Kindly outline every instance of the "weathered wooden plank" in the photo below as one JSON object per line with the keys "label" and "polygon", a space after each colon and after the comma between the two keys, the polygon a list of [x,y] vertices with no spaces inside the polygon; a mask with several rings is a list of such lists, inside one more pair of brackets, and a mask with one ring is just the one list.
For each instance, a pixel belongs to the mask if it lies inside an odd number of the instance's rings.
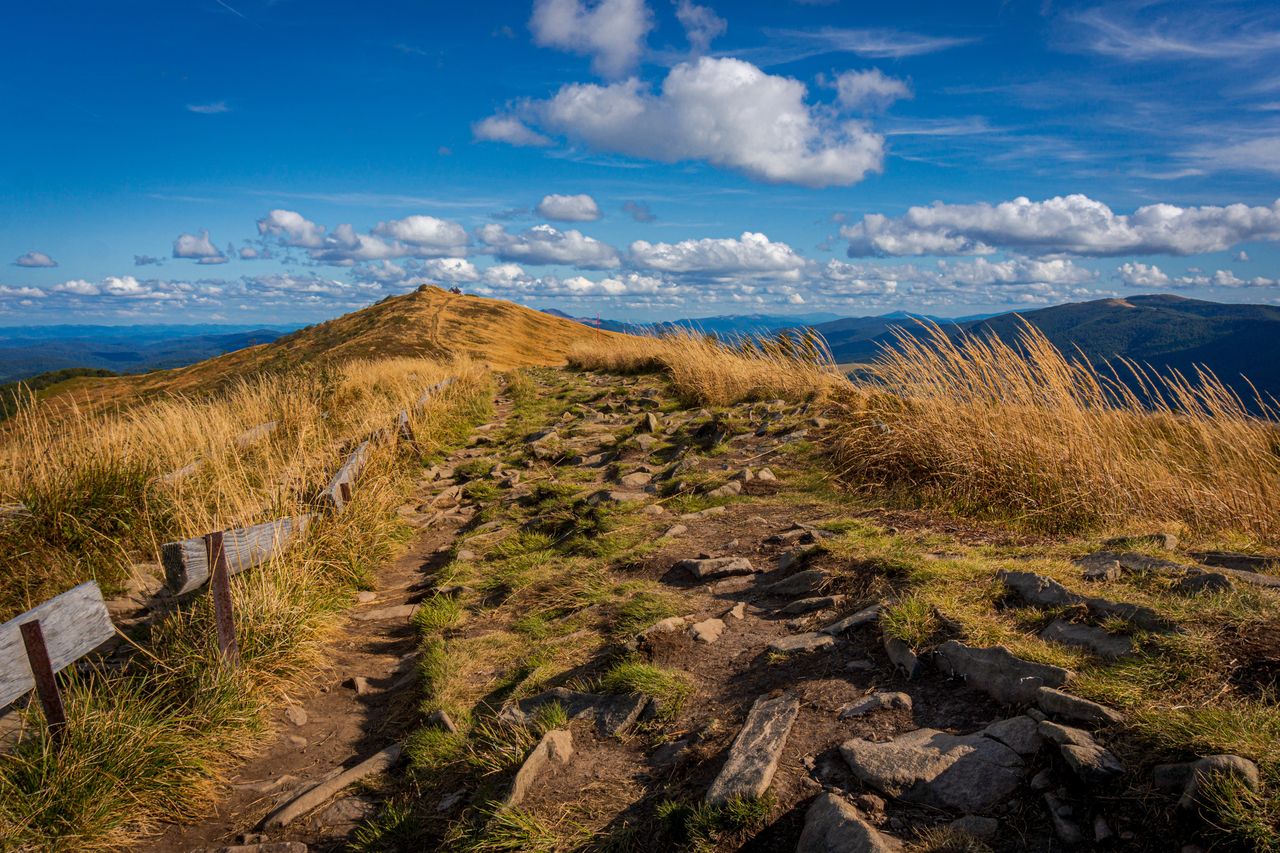
{"label": "weathered wooden plank", "polygon": [[414,441],[414,436],[410,422],[409,414],[407,410],[402,410],[397,416],[397,431],[400,438],[405,441]]}
{"label": "weathered wooden plank", "polygon": [[425,389],[417,401],[415,405],[417,409],[422,409],[431,398],[449,386],[455,381],[455,377],[451,376]]}
{"label": "weathered wooden plank", "polygon": [[[265,562],[289,545],[306,530],[313,518],[313,514],[305,514],[224,532],[223,541],[230,575],[234,575]],[[167,586],[175,594],[187,593],[205,584],[210,576],[207,548],[203,537],[162,544],[162,562],[165,569]]]}
{"label": "weathered wooden plank", "polygon": [[6,707],[35,686],[19,625],[36,619],[40,621],[52,668],[56,673],[114,636],[115,632],[101,592],[96,582],[90,581],[75,587],[0,625],[0,708]]}
{"label": "weathered wooden plank", "polygon": [[278,428],[278,422],[273,420],[255,426],[237,436],[235,440],[236,446],[241,449],[247,448],[273,433]]}
{"label": "weathered wooden plank", "polygon": [[345,507],[346,502],[341,494],[341,485],[346,483],[350,488],[366,465],[370,442],[366,441],[358,446],[347,458],[335,474],[321,495],[331,504],[336,511],[341,512]]}
{"label": "weathered wooden plank", "polygon": [[195,473],[202,464],[199,459],[159,477],[160,482],[169,485],[176,483]]}
{"label": "weathered wooden plank", "polygon": [[14,519],[30,515],[30,510],[22,503],[11,503],[0,505],[0,521]]}

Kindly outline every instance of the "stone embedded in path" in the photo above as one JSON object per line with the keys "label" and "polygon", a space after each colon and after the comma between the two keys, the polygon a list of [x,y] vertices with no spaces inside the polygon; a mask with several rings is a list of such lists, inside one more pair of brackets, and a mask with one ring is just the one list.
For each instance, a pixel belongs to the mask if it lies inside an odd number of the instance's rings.
{"label": "stone embedded in path", "polygon": [[941,645],[937,650],[941,668],[950,675],[963,677],[970,685],[1007,704],[1029,703],[1035,700],[1036,692],[1041,686],[1060,687],[1066,683],[1072,673],[1060,667],[1026,661],[1016,657],[1002,646],[984,648],[970,647],[952,639]]}
{"label": "stone embedded in path", "polygon": [[1049,687],[1041,687],[1036,691],[1035,700],[1038,707],[1045,713],[1064,718],[1096,725],[1121,723],[1124,718],[1119,712],[1098,703]]}
{"label": "stone embedded in path", "polygon": [[811,569],[799,572],[787,578],[764,585],[758,590],[763,594],[769,596],[791,597],[811,595],[820,591],[829,579],[829,574],[823,570]]}
{"label": "stone embedded in path", "polygon": [[918,673],[920,666],[918,657],[910,647],[902,640],[898,638],[885,636],[883,643],[886,654],[895,668],[903,673],[907,679],[911,679]]}
{"label": "stone embedded in path", "polygon": [[1094,626],[1067,622],[1057,618],[1039,633],[1042,639],[1087,649],[1100,657],[1113,660],[1128,656],[1133,653],[1133,644],[1131,638],[1121,635],[1113,635],[1102,629]]}
{"label": "stone embedded in path", "polygon": [[354,611],[350,617],[359,621],[388,621],[396,619],[408,620],[417,609],[417,605],[411,604],[406,604],[363,611]]}
{"label": "stone embedded in path", "polygon": [[1038,728],[1041,735],[1059,745],[1059,750],[1064,760],[1080,781],[1089,784],[1099,784],[1124,774],[1124,767],[1114,755],[1103,747],[1085,730],[1045,721],[1040,723]]}
{"label": "stone embedded in path", "polygon": [[820,630],[825,633],[835,636],[878,620],[881,606],[877,603],[839,620]]}
{"label": "stone embedded in path", "polygon": [[785,571],[805,561],[822,552],[821,546],[810,545],[805,547],[793,549],[778,556],[777,571]]}
{"label": "stone embedded in path", "polygon": [[907,693],[881,691],[865,697],[841,710],[838,717],[839,720],[846,720],[864,716],[880,710],[902,709],[911,710],[913,705],[911,698]]}
{"label": "stone embedded in path", "polygon": [[746,557],[720,557],[718,558],[694,559],[681,560],[674,564],[674,568],[687,570],[697,578],[702,579],[736,575],[753,574],[759,572]]}
{"label": "stone embedded in path", "polygon": [[698,520],[709,517],[726,513],[727,509],[723,506],[715,506],[699,511],[682,514],[678,517],[682,520]]}
{"label": "stone embedded in path", "polygon": [[500,806],[504,808],[512,808],[518,806],[528,795],[533,786],[548,770],[557,765],[562,766],[568,763],[573,753],[572,733],[566,729],[555,729],[547,732],[525,760],[514,779],[509,793]]}
{"label": "stone embedded in path", "polygon": [[710,644],[718,640],[726,627],[724,621],[718,618],[710,618],[691,625],[689,629],[691,636],[697,641]]}
{"label": "stone embedded in path", "polygon": [[682,524],[675,524],[670,527],[662,534],[663,538],[677,537],[688,532],[687,526]]}
{"label": "stone embedded in path", "polygon": [[648,496],[645,492],[620,489],[604,489],[593,494],[587,499],[589,504],[596,505],[603,503],[624,503],[639,502],[647,500]]}
{"label": "stone embedded in path", "polygon": [[1020,715],[988,725],[982,732],[987,736],[997,740],[1009,747],[1022,756],[1034,755],[1041,747],[1043,739],[1038,729],[1037,721],[1026,715]]}
{"label": "stone embedded in path", "polygon": [[795,849],[796,853],[896,853],[902,848],[898,842],[881,834],[876,828],[862,818],[853,806],[833,793],[823,793],[816,798],[806,812],[804,828]]}
{"label": "stone embedded in path", "polygon": [[1172,591],[1180,595],[1191,596],[1231,591],[1234,583],[1223,573],[1191,569],[1178,581],[1172,586]]}
{"label": "stone embedded in path", "polygon": [[1171,625],[1152,609],[1144,606],[1075,594],[1050,578],[1030,572],[999,571],[997,577],[1009,591],[1031,604],[1043,607],[1060,607],[1083,606],[1096,618],[1120,618],[1146,630],[1158,631],[1167,630]]}
{"label": "stone embedded in path", "polygon": [[1179,808],[1189,809],[1197,805],[1202,786],[1214,776],[1223,775],[1234,777],[1250,790],[1257,791],[1261,782],[1260,770],[1254,762],[1236,755],[1220,754],[1205,757],[1193,762],[1159,765],[1154,768],[1153,773],[1156,787],[1180,793]]}
{"label": "stone embedded in path", "polygon": [[765,794],[770,785],[793,724],[799,712],[799,701],[788,693],[772,698],[763,695],[755,701],[730,749],[724,766],[708,790],[706,801],[712,805],[723,805],[733,799],[757,799]]}
{"label": "stone embedded in path", "polygon": [[188,853],[307,853],[308,849],[306,844],[296,841],[279,841],[225,846],[192,848]]}
{"label": "stone embedded in path", "polygon": [[886,743],[878,743],[857,738],[844,742],[839,749],[847,764],[861,780],[887,794],[908,801],[966,813],[982,813],[1003,802],[1021,786],[1027,767],[1018,753],[983,730],[967,735],[952,735],[934,729],[924,728],[900,736]]}
{"label": "stone embedded in path", "polygon": [[287,705],[284,711],[284,715],[294,726],[301,727],[307,724],[309,718],[305,709],[301,705]]}
{"label": "stone embedded in path", "polygon": [[652,479],[652,474],[638,471],[621,476],[618,481],[621,486],[631,489],[638,489],[650,483]]}
{"label": "stone embedded in path", "polygon": [[400,759],[401,747],[397,744],[393,744],[356,765],[316,785],[302,789],[301,793],[282,804],[263,819],[262,828],[268,831],[286,826],[295,819],[326,802],[338,792],[366,777],[390,769]]}
{"label": "stone embedded in path", "polygon": [[832,636],[816,632],[790,635],[771,642],[769,646],[769,651],[780,654],[805,653],[827,648],[834,645],[835,641]]}
{"label": "stone embedded in path", "polygon": [[767,481],[776,481],[777,479],[776,475],[768,468],[762,468],[755,474],[756,480]]}
{"label": "stone embedded in path", "polygon": [[821,596],[794,600],[777,611],[783,615],[795,615],[839,607],[845,600],[845,595],[834,595],[832,596]]}
{"label": "stone embedded in path", "polygon": [[740,481],[732,480],[721,487],[711,490],[705,494],[709,497],[717,498],[722,497],[732,497],[741,494],[743,486]]}

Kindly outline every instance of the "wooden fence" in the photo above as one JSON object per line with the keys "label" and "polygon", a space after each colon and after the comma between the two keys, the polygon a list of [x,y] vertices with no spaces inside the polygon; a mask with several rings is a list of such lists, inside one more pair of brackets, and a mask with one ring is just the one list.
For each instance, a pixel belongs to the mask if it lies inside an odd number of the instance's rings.
{"label": "wooden fence", "polygon": [[[367,463],[373,440],[364,440],[346,457],[321,494],[319,510],[161,545],[167,589],[176,596],[191,593],[209,584],[214,602],[218,645],[227,666],[238,661],[228,581],[231,576],[265,563],[302,538],[323,509],[340,515],[350,502],[353,489]],[[65,738],[66,719],[55,675],[117,634],[97,583],[89,580],[0,625],[0,711],[35,688],[38,693],[52,737],[59,743]],[[398,412],[393,428],[382,428],[377,433],[393,440],[413,440],[409,410]],[[272,421],[250,428],[235,439],[236,447],[244,449],[275,432],[277,422]],[[423,410],[429,401],[455,381],[452,376],[426,389],[413,405],[416,412]],[[171,484],[197,471],[202,461],[196,460],[160,478]],[[26,511],[19,503],[0,508],[5,515],[16,515]]]}

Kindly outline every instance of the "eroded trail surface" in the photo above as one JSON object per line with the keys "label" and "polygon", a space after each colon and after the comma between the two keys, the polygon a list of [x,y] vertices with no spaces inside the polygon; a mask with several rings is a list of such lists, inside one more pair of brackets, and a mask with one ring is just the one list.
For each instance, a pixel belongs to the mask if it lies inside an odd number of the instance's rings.
{"label": "eroded trail surface", "polygon": [[[714,411],[681,405],[660,378],[536,371],[510,380],[500,422],[477,433],[471,446],[428,474],[408,514],[424,529],[409,551],[381,575],[376,599],[361,606],[334,650],[334,669],[280,716],[278,745],[244,768],[212,823],[166,836],[156,849],[181,850],[236,841],[305,843],[312,849],[419,850],[723,849],[824,851],[943,850],[1176,849],[1170,809],[1146,807],[1126,772],[1126,746],[1110,734],[1115,712],[1072,695],[1067,670],[1019,659],[1000,646],[960,644],[944,613],[923,613],[933,654],[921,659],[879,617],[904,575],[966,549],[1000,549],[1015,561],[1047,544],[998,530],[867,506],[832,488],[820,460],[824,419],[805,405],[768,401]],[[286,827],[260,831],[260,819],[299,789],[394,742],[405,747],[391,770],[342,791]],[[1061,623],[1062,641],[1112,654],[1117,638],[1096,625]],[[1013,573],[1001,578],[1027,605],[1091,607],[1052,599],[1053,587]],[[1112,610],[1094,622],[1141,621],[1143,612]],[[1170,770],[1170,784],[1191,791],[1187,766]],[[354,676],[368,679],[364,695],[347,684]]]}

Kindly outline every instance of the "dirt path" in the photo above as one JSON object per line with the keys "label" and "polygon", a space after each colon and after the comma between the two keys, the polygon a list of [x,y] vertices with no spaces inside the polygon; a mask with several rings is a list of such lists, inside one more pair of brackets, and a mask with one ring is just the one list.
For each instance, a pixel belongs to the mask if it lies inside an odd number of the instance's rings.
{"label": "dirt path", "polygon": [[[360,600],[329,644],[331,667],[320,673],[272,716],[276,740],[238,769],[210,818],[191,826],[173,826],[141,850],[166,853],[265,840],[258,828],[264,816],[298,793],[394,743],[402,742],[416,718],[416,635],[409,612],[428,594],[431,576],[447,559],[459,529],[474,517],[474,511],[447,500],[438,509],[431,504],[452,484],[438,473],[484,453],[473,446],[457,450],[441,463],[428,470],[400,511],[417,532],[401,555],[376,571],[375,591],[360,593]],[[297,840],[314,850],[338,849],[355,824],[373,813],[373,802],[345,792],[333,803],[325,805],[284,830],[272,833],[272,841]],[[495,422],[478,428],[477,434],[499,427],[510,409],[510,401],[499,397]]]}

